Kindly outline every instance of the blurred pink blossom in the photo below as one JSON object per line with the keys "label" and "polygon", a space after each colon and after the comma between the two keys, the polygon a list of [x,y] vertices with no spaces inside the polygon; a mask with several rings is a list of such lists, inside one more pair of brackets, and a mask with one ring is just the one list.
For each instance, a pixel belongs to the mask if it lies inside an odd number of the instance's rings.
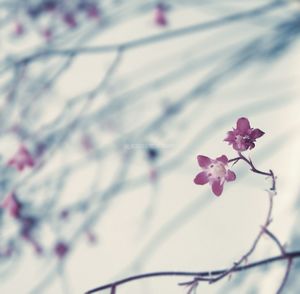
{"label": "blurred pink blossom", "polygon": [[32,156],[28,150],[25,146],[21,146],[15,155],[8,161],[7,165],[13,167],[14,167],[19,171],[23,171],[25,167],[29,167],[32,168],[35,164],[34,158]]}
{"label": "blurred pink blossom", "polygon": [[14,25],[14,30],[13,32],[15,36],[21,36],[25,33],[25,29],[23,24],[19,22],[16,22]]}
{"label": "blurred pink blossom", "polygon": [[55,244],[54,251],[54,252],[58,258],[64,258],[67,253],[68,253],[69,249],[68,245],[65,243],[61,241],[59,241],[59,242]]}
{"label": "blurred pink blossom", "polygon": [[167,25],[168,21],[167,23],[166,11],[166,7],[162,4],[158,4],[155,8],[154,14],[154,18],[155,24],[162,27]]}
{"label": "blurred pink blossom", "polygon": [[87,6],[86,11],[87,16],[91,19],[99,19],[101,15],[100,13],[100,9],[95,5],[97,4],[91,4]]}
{"label": "blurred pink blossom", "polygon": [[63,15],[63,20],[68,27],[71,28],[75,28],[77,26],[77,22],[74,14],[70,12],[68,12]]}
{"label": "blurred pink blossom", "polygon": [[11,216],[15,218],[19,218],[20,217],[20,213],[22,206],[15,194],[16,193],[11,192],[6,196],[0,206],[1,207],[4,209],[6,209]]}

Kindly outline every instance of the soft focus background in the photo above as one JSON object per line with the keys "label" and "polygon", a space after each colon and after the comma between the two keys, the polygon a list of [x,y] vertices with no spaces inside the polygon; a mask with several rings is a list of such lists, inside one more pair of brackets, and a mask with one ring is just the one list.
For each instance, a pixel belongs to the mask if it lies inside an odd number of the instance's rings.
{"label": "soft focus background", "polygon": [[[196,158],[199,153],[214,158],[224,153],[230,158],[237,156],[223,140],[240,116],[248,117],[252,126],[262,129],[266,133],[249,154],[257,166],[263,170],[273,169],[278,177],[278,194],[275,199],[274,218],[271,229],[290,250],[300,250],[299,215],[299,174],[300,170],[299,109],[299,65],[300,1],[233,0],[139,1],[133,0],[79,1],[46,1],[0,0],[0,7],[0,201],[13,191],[31,221],[26,239],[23,223],[0,208],[0,294],[42,293],[49,294],[71,293],[78,294],[118,278],[149,271],[175,270],[188,271],[214,270],[228,267],[249,248],[263,223],[268,205],[268,196],[265,190],[271,182],[250,172],[242,161],[233,168],[237,175],[236,182],[227,184],[221,198],[214,197],[208,186],[197,186],[192,182],[199,169]],[[284,263],[278,263],[238,274],[212,285],[200,284],[198,293],[275,293],[284,273]],[[117,294],[186,293],[186,289],[177,284],[187,280],[176,277],[144,280],[119,287]],[[6,163],[14,157],[21,145],[34,157],[35,165],[20,171]],[[279,254],[278,249],[265,237],[250,261]],[[299,264],[295,263],[285,293],[300,293]]]}

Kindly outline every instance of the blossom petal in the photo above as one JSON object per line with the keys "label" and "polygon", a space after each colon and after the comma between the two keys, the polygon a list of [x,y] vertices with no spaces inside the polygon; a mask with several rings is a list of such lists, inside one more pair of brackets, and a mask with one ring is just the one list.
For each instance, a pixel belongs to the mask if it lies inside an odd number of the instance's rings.
{"label": "blossom petal", "polygon": [[234,181],[236,178],[236,176],[234,172],[230,170],[228,170],[225,178],[227,182],[228,181]]}
{"label": "blossom petal", "polygon": [[222,194],[223,190],[223,182],[222,185],[220,180],[217,180],[213,182],[212,185],[212,189],[213,193],[217,196],[220,196]]}
{"label": "blossom petal", "polygon": [[216,159],[216,160],[221,162],[225,165],[229,164],[228,163],[228,158],[224,155],[221,156],[217,158]]}
{"label": "blossom petal", "polygon": [[256,129],[252,130],[251,134],[251,138],[254,139],[255,139],[259,138],[265,134],[264,132],[259,129]]}
{"label": "blossom petal", "polygon": [[247,148],[245,144],[237,143],[239,142],[234,142],[233,145],[232,144],[234,150],[239,151],[243,151],[247,150]]}
{"label": "blossom petal", "polygon": [[207,167],[211,164],[212,160],[211,159],[207,157],[202,155],[198,155],[197,158],[198,162],[200,167],[206,168]]}
{"label": "blossom petal", "polygon": [[203,185],[207,183],[208,183],[209,180],[206,172],[202,172],[200,173],[195,177],[194,182],[195,184],[199,185]]}
{"label": "blossom petal", "polygon": [[240,118],[239,118],[237,122],[237,129],[242,132],[245,132],[249,130],[250,128],[250,124],[248,119],[244,117]]}
{"label": "blossom petal", "polygon": [[254,148],[255,146],[255,145],[252,141],[249,145],[249,148],[250,150]]}
{"label": "blossom petal", "polygon": [[235,137],[236,135],[234,131],[231,131],[227,132],[227,137],[223,140],[228,142],[230,143],[233,143],[235,141]]}

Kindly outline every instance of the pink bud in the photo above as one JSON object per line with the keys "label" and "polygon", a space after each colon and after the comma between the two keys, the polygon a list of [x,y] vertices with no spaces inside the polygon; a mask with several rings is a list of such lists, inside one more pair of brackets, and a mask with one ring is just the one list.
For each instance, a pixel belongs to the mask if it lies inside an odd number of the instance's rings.
{"label": "pink bud", "polygon": [[21,146],[15,155],[8,161],[7,165],[13,167],[14,167],[19,171],[24,171],[22,170],[26,167],[30,167],[32,168],[35,164],[35,162],[33,158],[25,146]]}
{"label": "pink bud", "polygon": [[59,241],[61,242],[56,243],[54,250],[55,253],[57,257],[61,259],[64,258],[67,253],[68,253],[69,249],[68,245],[63,242]]}
{"label": "pink bud", "polygon": [[70,13],[65,13],[63,16],[63,20],[69,27],[70,28],[75,28],[77,26],[77,22],[74,14],[69,12]]}
{"label": "pink bud", "polygon": [[57,5],[56,1],[47,0],[49,1],[45,1],[43,4],[43,9],[48,12],[53,12],[55,9],[56,11]]}
{"label": "pink bud", "polygon": [[11,192],[5,197],[0,207],[7,210],[12,217],[17,219],[20,217],[20,213],[22,206],[22,205],[19,201],[16,196],[13,192]]}
{"label": "pink bud", "polygon": [[96,235],[92,232],[91,231],[87,231],[86,234],[88,241],[93,244],[97,243],[97,239]]}
{"label": "pink bud", "polygon": [[93,19],[99,19],[100,17],[100,11],[98,7],[94,4],[90,4],[86,9],[86,13],[88,17],[88,18]]}
{"label": "pink bud", "polygon": [[22,23],[17,22],[16,24],[15,22],[14,31],[14,35],[17,36],[21,36],[25,33],[25,29]]}
{"label": "pink bud", "polygon": [[155,9],[154,14],[154,18],[155,24],[162,27],[167,25],[166,10],[165,6],[162,4],[158,4]]}
{"label": "pink bud", "polygon": [[43,30],[41,33],[44,39],[48,42],[52,41],[53,37],[53,33],[51,29],[48,28],[48,29]]}

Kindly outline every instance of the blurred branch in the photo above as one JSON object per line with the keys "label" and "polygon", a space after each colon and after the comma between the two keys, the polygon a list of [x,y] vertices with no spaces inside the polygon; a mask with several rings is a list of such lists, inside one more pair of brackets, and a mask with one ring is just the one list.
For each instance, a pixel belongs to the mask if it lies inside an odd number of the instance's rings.
{"label": "blurred branch", "polygon": [[20,64],[26,64],[40,58],[52,56],[73,56],[79,54],[93,54],[104,53],[119,50],[125,51],[143,46],[145,46],[183,36],[196,33],[205,30],[215,29],[221,26],[232,24],[232,23],[246,19],[259,16],[266,13],[270,13],[273,9],[277,9],[287,4],[285,2],[276,0],[266,5],[245,12],[241,12],[227,16],[223,18],[202,23],[160,34],[122,43],[105,45],[101,46],[74,48],[70,49],[54,50],[41,51],[29,56],[20,59],[14,63],[15,65]]}

